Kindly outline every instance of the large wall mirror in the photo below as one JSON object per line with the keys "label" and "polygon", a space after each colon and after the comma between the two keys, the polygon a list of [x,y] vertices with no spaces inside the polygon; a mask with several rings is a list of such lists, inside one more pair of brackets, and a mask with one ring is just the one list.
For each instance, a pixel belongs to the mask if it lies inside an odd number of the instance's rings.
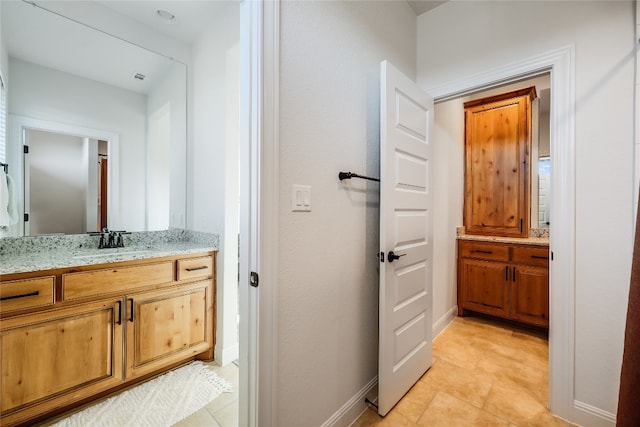
{"label": "large wall mirror", "polygon": [[186,216],[186,66],[175,61],[25,2],[0,2],[2,9],[2,40],[8,55],[7,95],[8,115],[7,161],[16,188],[19,219],[2,235],[9,236],[83,233],[104,228],[132,231],[159,230],[184,227]]}

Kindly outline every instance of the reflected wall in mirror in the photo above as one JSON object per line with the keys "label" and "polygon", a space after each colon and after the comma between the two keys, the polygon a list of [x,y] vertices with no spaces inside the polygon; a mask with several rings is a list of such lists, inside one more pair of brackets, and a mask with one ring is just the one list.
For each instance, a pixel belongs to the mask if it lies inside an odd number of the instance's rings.
{"label": "reflected wall in mirror", "polygon": [[[184,228],[186,211],[186,66],[180,63],[27,3],[2,1],[2,39],[8,54],[8,134],[7,155],[17,189],[20,218],[29,213],[29,223],[21,222],[4,234],[11,236],[94,231],[102,228],[96,210],[104,205],[105,198],[97,189],[98,148],[88,141],[104,141],[108,157],[106,183],[107,227],[135,231]],[[59,181],[48,180],[49,192],[30,191],[35,165],[40,176],[60,176],[74,155],[78,163],[76,177],[82,175],[86,181],[75,183],[77,203],[70,203],[59,195]],[[71,224],[62,227],[59,220],[41,222],[36,219],[37,211],[65,215]],[[23,145],[30,146],[33,135],[50,137],[38,139],[39,153],[46,152],[48,160],[34,160],[36,146],[27,154],[23,154]],[[58,147],[61,137],[77,140],[75,154]],[[86,154],[79,158],[80,150]]]}
{"label": "reflected wall in mirror", "polygon": [[109,189],[107,179],[108,155],[107,142],[84,136],[78,136],[30,129],[25,132],[25,140],[29,147],[29,155],[25,157],[25,196],[26,210],[29,214],[29,221],[25,222],[25,235],[38,235],[55,233],[74,234],[84,233],[90,230],[100,230],[108,226],[108,214],[106,209]]}

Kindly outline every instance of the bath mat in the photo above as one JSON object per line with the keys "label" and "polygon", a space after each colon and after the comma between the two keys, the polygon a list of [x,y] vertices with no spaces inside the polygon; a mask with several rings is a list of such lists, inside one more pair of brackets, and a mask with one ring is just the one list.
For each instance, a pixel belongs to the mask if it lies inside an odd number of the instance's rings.
{"label": "bath mat", "polygon": [[168,372],[154,379],[133,387],[57,422],[52,426],[59,427],[168,427],[182,420],[205,406],[224,392],[232,392],[232,387],[229,382],[219,377],[202,362],[195,361],[187,365]]}

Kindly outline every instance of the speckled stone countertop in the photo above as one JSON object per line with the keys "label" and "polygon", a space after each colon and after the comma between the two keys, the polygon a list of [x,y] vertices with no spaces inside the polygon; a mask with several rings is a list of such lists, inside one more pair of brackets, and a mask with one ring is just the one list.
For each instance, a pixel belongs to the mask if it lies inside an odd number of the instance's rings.
{"label": "speckled stone countertop", "polygon": [[549,245],[549,229],[534,228],[530,229],[530,237],[526,238],[506,237],[489,236],[479,235],[470,235],[465,233],[465,227],[457,227],[456,231],[458,240],[467,240],[491,242],[514,243],[528,245]]}
{"label": "speckled stone countertop", "polygon": [[10,274],[98,264],[213,251],[218,249],[219,235],[176,229],[173,230],[148,232],[136,232],[123,236],[125,248],[98,249],[99,238],[86,235],[64,235],[12,238],[0,238],[0,274]]}

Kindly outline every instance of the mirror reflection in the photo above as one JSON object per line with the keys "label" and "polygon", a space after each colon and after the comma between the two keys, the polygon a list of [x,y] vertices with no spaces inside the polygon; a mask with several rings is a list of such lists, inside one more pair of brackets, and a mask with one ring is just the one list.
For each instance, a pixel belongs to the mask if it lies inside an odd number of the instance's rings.
{"label": "mirror reflection", "polygon": [[7,99],[7,162],[17,190],[18,221],[1,235],[8,236],[37,235],[56,233],[81,233],[98,230],[104,227],[132,231],[184,228],[186,199],[186,66],[170,59],[24,2],[1,2],[3,42],[8,52]]}

